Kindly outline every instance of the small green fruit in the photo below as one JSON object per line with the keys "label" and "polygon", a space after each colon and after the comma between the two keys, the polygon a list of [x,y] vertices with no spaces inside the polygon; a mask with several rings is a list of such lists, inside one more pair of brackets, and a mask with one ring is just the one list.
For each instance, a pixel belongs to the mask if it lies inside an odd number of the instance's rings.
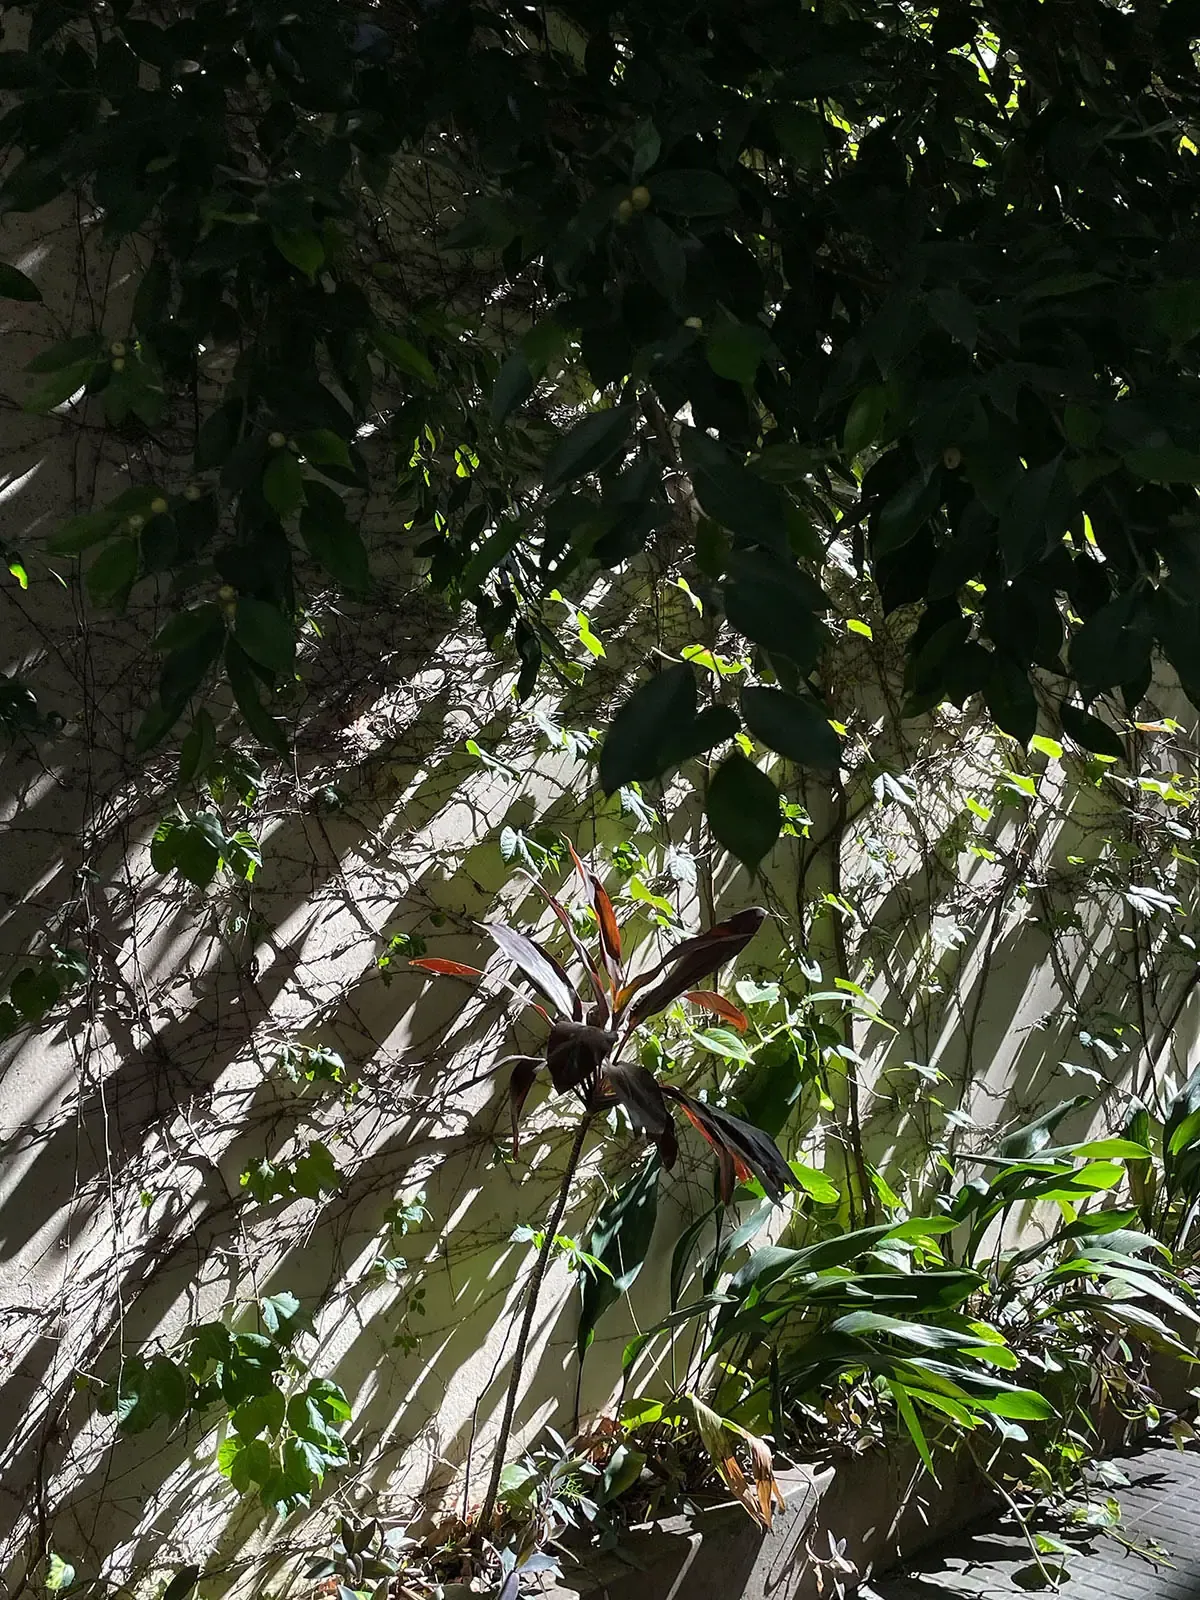
{"label": "small green fruit", "polygon": [[117,356],[111,362],[111,370],[118,373],[125,370],[126,362],[123,357]]}
{"label": "small green fruit", "polygon": [[197,502],[203,497],[204,491],[203,487],[196,483],[188,483],[183,491],[185,500],[192,502]]}
{"label": "small green fruit", "polygon": [[643,211],[650,206],[652,199],[650,190],[644,185],[637,185],[631,192],[630,199],[633,209],[637,211]]}
{"label": "small green fruit", "polygon": [[268,445],[271,449],[281,449],[286,445],[287,441],[286,435],[277,429],[269,433],[267,441]]}
{"label": "small green fruit", "polygon": [[634,207],[630,199],[623,199],[619,204],[617,208],[617,220],[623,224],[627,223],[631,220],[634,214]]}
{"label": "small green fruit", "polygon": [[115,358],[123,358],[127,353],[127,348],[124,342],[116,341],[110,345],[110,355]]}
{"label": "small green fruit", "polygon": [[153,515],[164,515],[169,509],[168,501],[163,496],[157,496],[151,503],[150,510]]}

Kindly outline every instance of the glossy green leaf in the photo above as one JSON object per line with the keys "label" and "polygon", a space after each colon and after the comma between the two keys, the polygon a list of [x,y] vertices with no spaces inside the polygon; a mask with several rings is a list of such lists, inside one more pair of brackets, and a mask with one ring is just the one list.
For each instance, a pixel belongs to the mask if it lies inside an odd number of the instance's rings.
{"label": "glossy green leaf", "polygon": [[717,842],[734,855],[749,871],[754,872],[776,842],[781,828],[780,797],[774,783],[738,750],[726,758],[710,780],[706,805],[707,821]]}
{"label": "glossy green leaf", "polygon": [[748,687],[741,692],[740,703],[746,726],[753,737],[768,748],[800,765],[823,771],[835,771],[840,764],[841,744],[823,709],[814,701],[768,687]]}
{"label": "glossy green leaf", "polygon": [[619,406],[593,413],[578,424],[555,445],[547,460],[544,475],[545,486],[549,490],[579,478],[606,465],[624,449],[632,423],[632,413],[628,407]]}
{"label": "glossy green leaf", "polygon": [[295,630],[293,622],[275,605],[248,596],[238,600],[233,636],[251,659],[270,671],[287,675],[293,670],[295,653]]}
{"label": "glossy green leaf", "polygon": [[681,663],[658,672],[643,683],[615,714],[601,750],[598,770],[601,787],[609,795],[635,781],[646,781],[657,776],[664,766],[663,753],[678,736],[680,726],[689,726],[695,718],[696,682],[692,667]]}
{"label": "glossy green leaf", "polygon": [[263,473],[262,490],[264,498],[281,520],[287,520],[305,503],[305,482],[298,459],[289,449],[282,448],[273,452],[269,458]]}
{"label": "glossy green leaf", "polygon": [[628,1290],[641,1271],[657,1220],[660,1165],[657,1156],[652,1155],[634,1177],[611,1195],[596,1218],[587,1245],[587,1253],[602,1262],[609,1275],[586,1270],[582,1280],[582,1297],[576,1351],[580,1360],[593,1340],[597,1322]]}

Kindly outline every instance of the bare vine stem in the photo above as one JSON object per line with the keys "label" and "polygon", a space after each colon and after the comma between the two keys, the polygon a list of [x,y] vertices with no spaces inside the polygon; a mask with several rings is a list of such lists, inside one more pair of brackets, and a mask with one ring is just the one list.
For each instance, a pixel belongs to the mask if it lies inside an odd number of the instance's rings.
{"label": "bare vine stem", "polygon": [[499,1432],[494,1448],[491,1475],[479,1519],[479,1527],[485,1531],[490,1525],[498,1494],[519,1391],[523,1374],[526,1353],[541,1287],[553,1249],[555,1238],[565,1213],[575,1174],[580,1160],[591,1119],[590,1114],[584,1114],[580,1121],[566,1166],[552,1215],[547,1224],[528,1287],[526,1304],[513,1355],[510,1378]]}

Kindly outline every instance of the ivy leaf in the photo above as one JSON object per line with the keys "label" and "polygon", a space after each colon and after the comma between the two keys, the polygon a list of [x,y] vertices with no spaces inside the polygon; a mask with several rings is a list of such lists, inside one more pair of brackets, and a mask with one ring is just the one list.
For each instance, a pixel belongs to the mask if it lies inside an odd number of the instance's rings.
{"label": "ivy leaf", "polygon": [[545,487],[549,490],[580,477],[605,465],[622,450],[632,425],[633,415],[631,407],[619,406],[596,412],[578,424],[554,446],[547,460],[544,473]]}
{"label": "ivy leaf", "polygon": [[67,1561],[55,1552],[51,1552],[48,1558],[46,1573],[44,1579],[44,1587],[51,1592],[59,1592],[70,1588],[75,1582],[76,1570],[73,1564]]}
{"label": "ivy leaf", "polygon": [[244,596],[238,602],[233,634],[239,645],[251,659],[270,671],[285,675],[290,674],[294,668],[295,634],[293,623],[274,604]]}
{"label": "ivy leaf", "polygon": [[259,1303],[263,1323],[270,1335],[277,1336],[294,1322],[301,1308],[299,1299],[289,1291],[280,1291],[273,1295],[263,1297]]}
{"label": "ivy leaf", "polygon": [[654,675],[636,690],[616,713],[601,750],[598,769],[601,786],[607,795],[633,782],[653,779],[663,769],[662,754],[678,736],[679,727],[690,725],[695,719],[696,683],[694,672],[690,665],[680,663]]}
{"label": "ivy leaf", "polygon": [[753,737],[768,748],[800,765],[822,771],[836,771],[841,759],[841,743],[822,708],[814,701],[767,687],[748,687],[741,692],[740,705],[747,728]]}
{"label": "ivy leaf", "polygon": [[43,298],[41,291],[35,283],[22,272],[11,264],[0,262],[0,297],[27,302],[41,302]]}
{"label": "ivy leaf", "polygon": [[734,751],[720,766],[709,784],[706,813],[714,837],[753,873],[778,839],[781,826],[780,799],[775,784],[739,751]]}

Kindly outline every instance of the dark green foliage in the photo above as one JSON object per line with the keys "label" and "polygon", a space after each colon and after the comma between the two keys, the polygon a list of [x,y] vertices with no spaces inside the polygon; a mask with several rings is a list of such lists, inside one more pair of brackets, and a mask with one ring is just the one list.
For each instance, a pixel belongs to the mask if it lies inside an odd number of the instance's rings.
{"label": "dark green foliage", "polygon": [[[195,470],[219,477],[148,526],[62,529],[57,545],[102,543],[85,576],[93,604],[118,608],[148,574],[173,574],[175,604],[192,606],[214,574],[237,593],[236,649],[190,658],[141,728],[145,749],[165,738],[223,669],[251,734],[282,754],[289,738],[257,676],[291,671],[296,581],[324,576],[360,595],[371,581],[341,491],[398,482],[435,585],[474,601],[490,639],[512,629],[527,695],[553,641],[540,612],[547,591],[638,554],[669,514],[663,479],[677,452],[725,554],[712,598],[798,693],[819,668],[827,603],[817,580],[832,542],[873,573],[886,610],[914,601],[927,612],[911,643],[910,709],[981,695],[1000,727],[1026,741],[1037,725],[1030,671],[1136,703],[1157,647],[1194,690],[1200,594],[1194,549],[1200,461],[1200,282],[1195,275],[1200,163],[1188,133],[1200,120],[1191,13],[1179,3],[1143,13],[1109,4],[845,6],[829,17],[776,1],[644,7],[563,0],[550,33],[518,8],[430,6],[371,24],[371,49],[351,8],[290,0],[198,0],[152,17],[133,4],[104,11],[32,0],[30,46],[3,52],[7,139],[17,152],[0,189],[0,210],[34,211],[82,184],[114,241],[136,231],[155,245],[127,327],[83,333],[32,362],[31,409],[50,410],[86,387],[113,426],[155,427],[191,394],[198,345],[239,350],[233,375],[197,429]],[[389,259],[370,260],[372,209],[436,138],[451,192],[471,197],[434,243],[475,284],[477,311],[453,321]],[[639,738],[605,754],[604,783],[663,771],[729,737],[730,712],[676,741],[635,699]],[[563,363],[600,399],[548,428],[525,405]],[[528,330],[498,341],[483,306],[497,292],[535,307]],[[813,742],[771,719],[773,748],[794,759]],[[1108,755],[1112,741],[1069,711],[1070,735]],[[0,294],[32,300],[37,288],[5,264]],[[687,407],[694,426],[662,432]]]}

